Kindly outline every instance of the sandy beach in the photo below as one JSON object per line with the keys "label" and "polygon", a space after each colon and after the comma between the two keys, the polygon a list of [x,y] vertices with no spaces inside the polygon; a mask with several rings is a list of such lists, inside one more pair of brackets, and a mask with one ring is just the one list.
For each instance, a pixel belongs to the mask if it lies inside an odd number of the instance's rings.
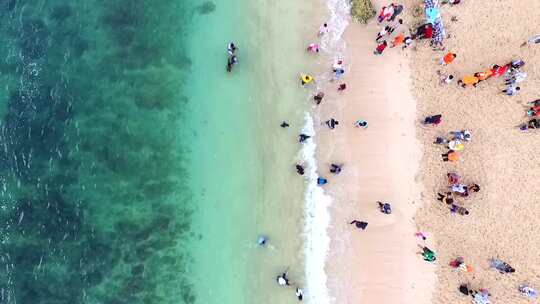
{"label": "sandy beach", "polygon": [[[527,102],[540,98],[536,91],[540,83],[540,45],[519,46],[528,38],[539,33],[540,2],[522,1],[466,1],[456,6],[442,5],[441,11],[447,34],[444,51],[434,51],[427,40],[416,43],[407,49],[387,48],[382,56],[373,56],[374,40],[380,28],[373,19],[368,25],[350,24],[346,33],[348,70],[343,82],[347,83],[347,90],[340,94],[331,92],[320,107],[319,163],[322,168],[333,162],[344,164],[343,173],[332,179],[326,190],[336,198],[332,211],[331,252],[327,268],[331,293],[337,303],[470,303],[472,298],[459,293],[458,287],[466,282],[473,289],[487,288],[494,303],[528,303],[527,298],[518,292],[518,286],[524,282],[537,289],[540,285],[540,257],[535,250],[540,241],[538,223],[540,216],[540,192],[534,183],[540,179],[540,163],[534,148],[540,144],[540,131],[520,132],[515,126],[526,121],[525,113]],[[495,64],[503,65],[515,59],[522,59],[527,63],[522,69],[528,76],[517,96],[506,96],[500,92],[505,88],[504,77],[492,78],[480,83],[477,88],[460,88],[456,82],[443,86],[437,73],[452,74],[458,79],[490,68]],[[471,214],[463,216],[450,212],[449,208],[436,200],[436,193],[448,190],[446,178],[448,172],[459,172],[464,183],[477,183],[482,190],[465,199],[457,198],[457,204],[468,209]],[[448,149],[432,143],[436,136],[449,136],[448,131],[469,130],[474,134],[457,163],[443,162],[441,157]],[[423,11],[423,0],[397,1],[405,6],[404,24],[394,35],[425,22]],[[503,274],[489,267],[489,260],[494,256],[515,267],[516,273]],[[422,243],[437,252],[437,262],[425,262],[417,253]],[[420,124],[425,115],[442,114],[444,123],[436,127],[425,127]],[[473,270],[469,273],[453,269],[448,263],[460,255]],[[450,51],[459,54],[454,62],[445,67],[438,65],[439,59]],[[392,202],[393,214],[385,215],[378,210],[376,201]],[[366,230],[360,230],[349,224],[353,218],[370,223]],[[339,120],[340,126],[330,131],[323,122],[330,118]],[[353,124],[358,119],[369,121],[368,129],[353,128]],[[413,235],[418,230],[428,235],[425,242]],[[387,2],[373,1],[377,10]],[[336,91],[331,84],[327,91]]]}
{"label": "sandy beach", "polygon": [[[333,131],[321,125],[319,144],[319,159],[321,168],[328,167],[331,162],[344,163],[343,173],[333,179],[327,189],[335,199],[332,211],[332,226],[329,233],[333,237],[327,270],[330,278],[329,286],[336,303],[430,303],[431,292],[434,281],[434,266],[423,262],[416,253],[419,249],[414,234],[416,230],[413,217],[420,202],[421,185],[415,182],[415,175],[421,155],[415,133],[416,103],[410,92],[410,74],[408,50],[402,51],[400,47],[390,50],[382,56],[373,56],[374,40],[379,29],[374,20],[367,26],[351,23],[345,34],[348,56],[345,60],[349,69],[343,81],[349,86],[345,92],[332,94],[320,106],[320,121],[332,118],[340,120],[340,126]],[[392,205],[393,213],[387,216],[379,211],[376,201],[389,201]],[[362,231],[349,224],[354,219],[369,222],[367,229]],[[359,119],[367,120],[368,129],[354,128],[354,122]],[[337,83],[329,87],[328,91],[335,91]],[[377,8],[383,3],[377,1]]]}
{"label": "sandy beach", "polygon": [[[535,250],[539,244],[540,192],[536,183],[540,178],[540,163],[535,149],[540,143],[539,132],[521,133],[515,126],[526,121],[525,115],[526,103],[538,98],[538,87],[540,83],[540,50],[539,45],[519,46],[530,37],[539,33],[540,2],[536,1],[468,1],[452,7],[444,6],[440,9],[450,38],[445,40],[446,52],[434,52],[427,43],[419,44],[416,52],[412,52],[411,71],[414,97],[417,101],[419,121],[426,114],[443,114],[443,123],[435,128],[417,128],[417,134],[425,150],[420,163],[419,179],[423,185],[422,206],[416,217],[420,230],[432,232],[436,241],[434,248],[438,254],[436,291],[433,296],[434,303],[467,303],[471,300],[457,292],[458,285],[468,283],[474,288],[487,288],[494,303],[529,303],[517,290],[519,284],[527,283],[538,290],[540,286],[540,257]],[[504,65],[514,59],[523,59],[527,64],[521,69],[529,75],[520,85],[521,90],[517,96],[508,97],[499,92],[505,88],[503,77],[489,79],[479,84],[477,88],[461,88],[455,82],[444,87],[439,85],[436,70],[454,74],[458,78],[490,68],[494,64]],[[435,199],[436,192],[446,189],[445,174],[450,171],[458,172],[466,183],[473,182],[481,185],[481,191],[466,199],[459,199],[458,203],[467,208],[471,213],[465,217],[453,214]],[[442,163],[440,154],[446,152],[442,147],[432,144],[435,136],[462,129],[470,129],[474,136],[466,146],[458,163]],[[489,260],[492,256],[511,264],[517,271],[513,274],[501,274],[489,267]],[[461,255],[475,270],[469,274],[453,270],[447,263]],[[449,50],[459,55],[454,62],[443,69],[436,62]],[[410,9],[420,5],[421,1],[405,1],[405,7]],[[421,20],[408,15],[407,23]]]}

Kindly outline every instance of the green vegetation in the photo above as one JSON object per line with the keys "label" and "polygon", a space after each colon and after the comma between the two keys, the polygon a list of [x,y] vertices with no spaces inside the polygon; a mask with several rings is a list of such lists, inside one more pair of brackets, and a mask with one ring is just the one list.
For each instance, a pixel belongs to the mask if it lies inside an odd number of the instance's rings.
{"label": "green vegetation", "polygon": [[375,16],[376,12],[373,8],[373,6],[370,0],[351,0],[351,12],[353,19],[357,21],[365,24],[368,20],[374,16]]}

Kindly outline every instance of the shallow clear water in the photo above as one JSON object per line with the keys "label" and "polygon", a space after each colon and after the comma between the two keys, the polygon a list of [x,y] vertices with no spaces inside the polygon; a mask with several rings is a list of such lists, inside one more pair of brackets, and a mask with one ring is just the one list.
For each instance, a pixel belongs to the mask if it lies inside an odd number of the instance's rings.
{"label": "shallow clear water", "polygon": [[[302,239],[303,180],[294,175],[293,165],[299,148],[296,139],[306,105],[305,91],[298,87],[296,72],[305,68],[298,16],[307,9],[287,2],[129,0],[39,1],[13,0],[0,3],[2,43],[0,49],[1,176],[0,246],[0,303],[267,303],[296,301],[292,290],[277,289],[274,275],[289,266],[292,280],[303,284]],[[225,73],[226,45],[231,39],[238,42],[240,63],[232,74]],[[253,245],[259,233],[269,234],[272,247],[264,250]],[[278,127],[284,118],[293,126],[285,130]]]}

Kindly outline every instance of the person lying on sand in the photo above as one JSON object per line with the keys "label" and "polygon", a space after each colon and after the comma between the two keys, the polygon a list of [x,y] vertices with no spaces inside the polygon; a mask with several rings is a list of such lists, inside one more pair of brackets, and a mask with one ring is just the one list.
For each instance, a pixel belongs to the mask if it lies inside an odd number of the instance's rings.
{"label": "person lying on sand", "polygon": [[469,211],[465,208],[455,204],[451,204],[449,207],[451,213],[456,213],[460,215],[468,215],[469,213]]}
{"label": "person lying on sand", "polygon": [[513,84],[506,89],[501,92],[508,96],[513,96],[517,94],[520,90],[520,87]]}
{"label": "person lying on sand", "polygon": [[448,192],[445,194],[437,193],[438,197],[437,196],[437,200],[442,202],[443,203],[449,205],[453,203],[454,201],[453,197],[452,192]]}
{"label": "person lying on sand", "polygon": [[431,39],[433,36],[433,26],[431,23],[427,23],[418,27],[415,34],[413,34],[411,38],[414,40],[415,39]]}
{"label": "person lying on sand", "polygon": [[425,117],[424,121],[424,125],[431,125],[435,126],[439,125],[442,121],[442,115],[440,114],[436,114],[438,115],[434,115]]}
{"label": "person lying on sand", "polygon": [[459,85],[464,88],[468,87],[466,86],[471,86],[476,87],[480,80],[479,79],[479,78],[473,75],[465,75],[462,79],[458,80],[458,85]]}
{"label": "person lying on sand", "polygon": [[459,160],[459,156],[458,152],[451,150],[444,154],[441,154],[442,158],[444,162],[455,162]]}
{"label": "person lying on sand", "polygon": [[515,269],[508,264],[507,263],[495,258],[492,258],[490,261],[490,267],[493,268],[497,269],[499,272],[504,274],[507,273],[514,273],[515,271]]}
{"label": "person lying on sand", "polygon": [[540,119],[535,118],[528,121],[530,122],[526,123],[525,123],[519,126],[519,128],[521,131],[525,131],[537,129],[540,129]]}
{"label": "person lying on sand", "polygon": [[470,141],[472,138],[472,134],[470,130],[462,130],[460,131],[451,131],[450,134],[453,135],[454,139],[457,140],[461,140]]}
{"label": "person lying on sand", "polygon": [[475,76],[478,80],[478,82],[480,82],[486,80],[492,76],[493,75],[493,71],[490,69],[489,69],[484,72],[478,72],[474,74],[474,78]]}

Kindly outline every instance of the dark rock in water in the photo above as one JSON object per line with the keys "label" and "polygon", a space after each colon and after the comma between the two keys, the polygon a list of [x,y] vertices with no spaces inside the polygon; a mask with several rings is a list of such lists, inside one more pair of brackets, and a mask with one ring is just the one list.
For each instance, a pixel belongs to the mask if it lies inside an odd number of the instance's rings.
{"label": "dark rock in water", "polygon": [[54,7],[50,15],[51,19],[52,19],[58,22],[62,22],[63,21],[72,15],[72,8],[68,5],[60,5],[55,7]]}
{"label": "dark rock in water", "polygon": [[204,15],[212,13],[214,10],[215,12],[216,7],[215,3],[214,3],[210,1],[206,1],[197,8],[197,12],[202,15]]}
{"label": "dark rock in water", "polygon": [[48,45],[48,40],[50,34],[45,24],[42,20],[38,19],[33,19],[29,20],[23,20],[23,30],[22,35],[20,39],[20,43],[21,49],[23,56],[32,59],[37,59],[42,57],[46,54]]}
{"label": "dark rock in water", "polygon": [[0,1],[0,14],[4,12],[10,12],[16,7],[17,1],[18,0],[2,0],[4,1]]}

